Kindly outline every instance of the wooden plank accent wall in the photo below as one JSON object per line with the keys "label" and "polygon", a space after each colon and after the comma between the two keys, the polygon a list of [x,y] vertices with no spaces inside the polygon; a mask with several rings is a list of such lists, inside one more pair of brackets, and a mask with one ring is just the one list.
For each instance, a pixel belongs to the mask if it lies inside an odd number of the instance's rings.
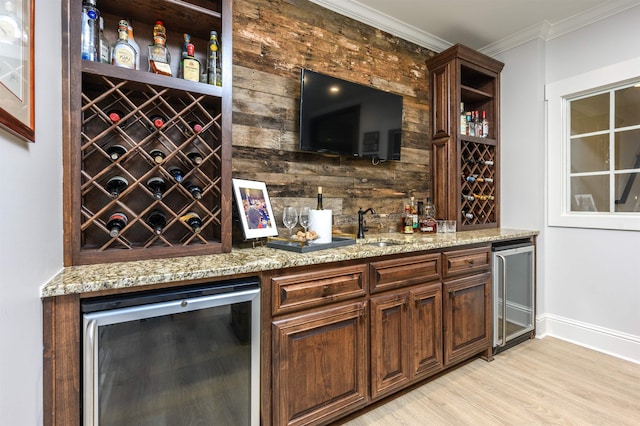
{"label": "wooden plank accent wall", "polygon": [[[280,213],[285,203],[314,206],[317,186],[323,186],[325,208],[334,210],[334,225],[346,232],[355,232],[357,224],[357,209],[372,207],[379,213],[400,214],[403,201],[411,195],[423,199],[430,194],[429,155],[429,80],[425,62],[434,52],[359,22],[340,15],[306,0],[233,0],[233,177],[266,182],[279,227],[282,227]],[[371,160],[323,155],[298,151],[300,79],[301,67],[403,95],[402,161],[389,161],[373,166]]]}

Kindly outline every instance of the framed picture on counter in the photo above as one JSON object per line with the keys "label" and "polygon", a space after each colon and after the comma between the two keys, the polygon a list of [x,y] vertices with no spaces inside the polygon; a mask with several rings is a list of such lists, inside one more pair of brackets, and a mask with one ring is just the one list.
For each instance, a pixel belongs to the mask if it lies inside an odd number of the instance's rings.
{"label": "framed picture on counter", "polygon": [[271,236],[277,236],[278,232],[275,219],[267,191],[266,184],[262,182],[237,179],[232,179],[235,198],[245,237],[247,239],[259,238]]}

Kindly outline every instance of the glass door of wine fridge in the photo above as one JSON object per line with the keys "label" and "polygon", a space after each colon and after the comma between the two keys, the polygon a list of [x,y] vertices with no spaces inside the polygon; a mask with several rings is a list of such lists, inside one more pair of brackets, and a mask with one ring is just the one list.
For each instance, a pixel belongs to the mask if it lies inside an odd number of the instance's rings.
{"label": "glass door of wine fridge", "polygon": [[517,342],[517,338],[524,336],[534,330],[535,313],[534,286],[534,247],[531,242],[498,246],[494,246],[492,259],[493,295],[493,345],[496,352],[504,348],[511,342]]}
{"label": "glass door of wine fridge", "polygon": [[83,303],[83,411],[84,425],[134,425],[138,426],[226,424],[231,425],[259,425],[259,318],[260,294],[259,281],[253,278],[239,281],[230,281],[176,290],[88,300]]}

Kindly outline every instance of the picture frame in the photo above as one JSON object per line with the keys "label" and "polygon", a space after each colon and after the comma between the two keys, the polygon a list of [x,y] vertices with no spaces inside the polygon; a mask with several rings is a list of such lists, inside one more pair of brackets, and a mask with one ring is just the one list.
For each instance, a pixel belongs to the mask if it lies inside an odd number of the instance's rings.
{"label": "picture frame", "polygon": [[237,179],[232,179],[234,194],[240,219],[244,233],[246,239],[260,238],[278,235],[275,217],[271,205],[266,186],[264,182]]}
{"label": "picture frame", "polygon": [[3,0],[0,4],[0,34],[2,34],[2,49],[0,49],[0,126],[12,134],[28,142],[35,142],[34,69],[34,0]]}

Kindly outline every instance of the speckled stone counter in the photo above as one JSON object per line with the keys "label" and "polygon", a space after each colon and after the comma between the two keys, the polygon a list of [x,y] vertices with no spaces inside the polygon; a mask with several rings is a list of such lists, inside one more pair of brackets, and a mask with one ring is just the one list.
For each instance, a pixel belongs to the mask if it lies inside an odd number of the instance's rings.
{"label": "speckled stone counter", "polygon": [[[103,290],[142,287],[147,285],[196,280],[266,271],[270,270],[340,261],[353,260],[386,255],[448,248],[473,244],[488,243],[534,236],[539,231],[510,229],[488,229],[444,234],[406,235],[397,233],[383,234],[372,234],[352,245],[306,253],[298,253],[265,247],[232,249],[231,253],[115,263],[67,267],[43,287],[41,297],[49,297],[69,294],[94,292]],[[390,242],[394,244],[381,247],[370,244],[380,241]]]}

